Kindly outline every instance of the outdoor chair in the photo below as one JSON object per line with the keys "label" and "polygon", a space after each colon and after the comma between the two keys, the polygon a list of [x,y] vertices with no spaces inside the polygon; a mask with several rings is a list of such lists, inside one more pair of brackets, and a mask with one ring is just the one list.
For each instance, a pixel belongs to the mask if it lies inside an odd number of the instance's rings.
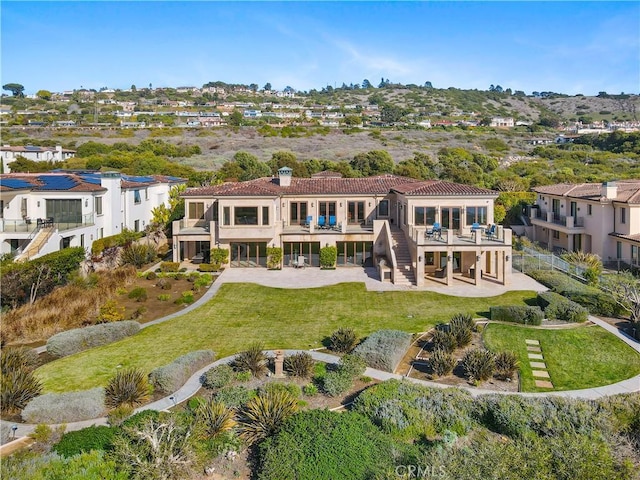
{"label": "outdoor chair", "polygon": [[328,227],[332,229],[335,229],[337,224],[336,223],[336,216],[329,216],[329,222]]}
{"label": "outdoor chair", "polygon": [[437,236],[439,239],[441,236],[441,231],[442,233],[441,227],[439,222],[435,222],[431,228],[432,229],[427,229],[426,233],[426,237],[428,238],[432,238]]}
{"label": "outdoor chair", "polygon": [[295,263],[296,268],[305,268],[306,265],[305,260],[306,260],[305,256],[301,255],[300,254],[297,258],[297,260]]}
{"label": "outdoor chair", "polygon": [[485,235],[487,239],[491,239],[495,238],[496,230],[496,225],[494,224],[492,224],[489,228],[485,229]]}
{"label": "outdoor chair", "polygon": [[472,232],[480,230],[481,228],[479,223],[473,223],[471,227],[471,230]]}
{"label": "outdoor chair", "polygon": [[319,216],[318,219],[318,226],[320,229],[324,229],[326,226],[325,217],[323,216]]}
{"label": "outdoor chair", "polygon": [[310,227],[313,221],[313,216],[307,216],[305,222],[304,226],[306,227]]}

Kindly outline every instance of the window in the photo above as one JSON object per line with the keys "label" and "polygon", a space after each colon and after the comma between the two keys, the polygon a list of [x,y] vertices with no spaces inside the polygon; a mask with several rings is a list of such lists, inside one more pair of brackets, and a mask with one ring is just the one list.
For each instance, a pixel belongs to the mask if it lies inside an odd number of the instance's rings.
{"label": "window", "polygon": [[230,208],[229,206],[225,206],[224,208],[223,206],[223,225],[228,226],[231,224],[230,221]]}
{"label": "window", "polygon": [[300,224],[304,224],[306,220],[307,214],[307,202],[291,202],[290,207],[290,225]]}
{"label": "window", "polygon": [[554,230],[553,233],[553,238],[556,239],[560,239],[560,232],[556,230]]}
{"label": "window", "polygon": [[552,210],[554,214],[554,215],[559,216],[560,214],[560,200],[558,199],[553,199],[552,202]]}
{"label": "window", "polygon": [[28,206],[27,199],[26,197],[21,199],[21,214],[23,218],[28,216]]}
{"label": "window", "polygon": [[258,225],[258,207],[234,207],[234,225]]}
{"label": "window", "polygon": [[141,190],[138,189],[134,190],[134,204],[140,204],[141,202],[141,198],[140,191]]}
{"label": "window", "polygon": [[435,222],[435,217],[436,211],[435,207],[420,207],[416,206],[414,209],[414,225],[433,225]]}
{"label": "window", "polygon": [[325,217],[325,221],[329,222],[328,221],[330,216],[336,216],[336,202],[319,202],[319,215]]}
{"label": "window", "polygon": [[348,204],[348,224],[355,224],[364,223],[365,217],[365,201],[349,201]]}
{"label": "window", "polygon": [[617,259],[621,259],[622,257],[622,243],[620,242],[616,242],[616,257]]}
{"label": "window", "polygon": [[626,222],[626,208],[621,208],[620,211],[620,222],[621,224],[625,224]]}
{"label": "window", "polygon": [[4,201],[2,200],[0,200],[0,218],[4,218]]}
{"label": "window", "polygon": [[470,226],[474,223],[483,224],[483,225],[487,224],[487,207],[481,206],[483,207],[467,207],[466,214],[466,225]]}
{"label": "window", "polygon": [[134,223],[134,230],[135,232],[139,232],[140,230],[140,222],[139,220],[135,220]]}
{"label": "window", "polygon": [[378,205],[378,217],[388,217],[389,215],[389,200],[385,199],[386,200],[381,200]]}
{"label": "window", "polygon": [[632,245],[631,248],[631,254],[632,264],[639,265],[640,265],[640,249],[637,245]]}
{"label": "window", "polygon": [[436,265],[435,264],[435,257],[434,252],[433,252],[430,251],[425,253],[425,265],[430,266]]}
{"label": "window", "polygon": [[104,237],[104,228],[100,227],[102,228],[99,228],[96,235],[98,239],[100,239]]}
{"label": "window", "polygon": [[82,200],[78,199],[46,199],[46,218],[53,218],[55,223],[68,223],[75,224],[73,223],[82,224]]}
{"label": "window", "polygon": [[204,219],[204,203],[202,202],[191,202],[193,203],[189,203],[189,214],[188,218],[191,219]]}
{"label": "window", "polygon": [[408,205],[406,204],[404,204],[403,213],[403,224],[406,225],[408,224]]}
{"label": "window", "polygon": [[96,215],[101,215],[103,214],[102,205],[102,201],[103,197],[95,197],[94,201],[95,207],[95,211]]}
{"label": "window", "polygon": [[592,215],[592,206],[593,205],[589,204],[587,206],[587,213],[589,216]]}
{"label": "window", "polygon": [[269,207],[267,206],[263,206],[262,209],[262,225],[269,225]]}

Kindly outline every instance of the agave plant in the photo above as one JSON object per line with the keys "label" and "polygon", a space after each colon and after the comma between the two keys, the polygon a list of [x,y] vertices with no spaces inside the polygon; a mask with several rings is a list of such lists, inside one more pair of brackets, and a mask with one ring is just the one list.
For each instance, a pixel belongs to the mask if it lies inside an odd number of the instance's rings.
{"label": "agave plant", "polygon": [[105,389],[105,405],[110,408],[116,408],[125,405],[135,407],[140,405],[149,399],[150,388],[147,377],[144,373],[136,369],[127,369],[118,372],[111,380]]}
{"label": "agave plant", "polygon": [[358,341],[357,336],[354,330],[350,328],[341,328],[331,334],[330,341],[330,349],[336,352],[341,353],[348,353],[354,348]]}
{"label": "agave plant", "polygon": [[203,434],[209,438],[215,437],[224,432],[231,430],[237,423],[235,419],[235,413],[233,409],[228,407],[224,404],[211,398],[208,402],[200,404],[196,411],[196,419],[198,427]]}
{"label": "agave plant", "polygon": [[442,350],[446,352],[450,353],[454,351],[457,345],[457,340],[454,334],[450,331],[445,330],[441,329],[436,329],[431,339],[433,344],[434,350]]}
{"label": "agave plant", "polygon": [[466,374],[472,383],[477,384],[482,381],[487,380],[492,376],[495,370],[495,355],[487,350],[478,348],[470,350],[466,353],[461,362]]}
{"label": "agave plant", "polygon": [[259,343],[254,343],[245,351],[239,353],[233,361],[233,367],[238,371],[244,372],[249,371],[255,378],[260,377],[266,373],[267,369],[267,358],[263,351],[263,345]]}
{"label": "agave plant", "polygon": [[449,374],[452,372],[456,362],[452,354],[440,349],[436,349],[431,356],[429,362],[433,371],[434,375],[439,376],[444,376]]}
{"label": "agave plant", "polygon": [[517,357],[515,353],[508,351],[504,351],[497,354],[495,358],[495,368],[497,377],[505,380],[508,379],[512,379],[519,366],[519,362]]}
{"label": "agave plant", "polygon": [[0,375],[0,403],[2,412],[13,413],[23,409],[29,401],[40,394],[42,390],[42,386],[39,380],[34,376],[32,372],[24,368],[19,368]]}
{"label": "agave plant", "polygon": [[287,372],[294,376],[302,378],[310,378],[313,372],[314,364],[313,359],[309,353],[305,352],[299,352],[299,353],[284,358],[284,367]]}
{"label": "agave plant", "polygon": [[240,423],[240,435],[250,444],[255,443],[277,432],[282,423],[299,409],[297,400],[287,391],[278,389],[268,391],[261,395],[254,398],[248,402],[243,413],[243,417]]}

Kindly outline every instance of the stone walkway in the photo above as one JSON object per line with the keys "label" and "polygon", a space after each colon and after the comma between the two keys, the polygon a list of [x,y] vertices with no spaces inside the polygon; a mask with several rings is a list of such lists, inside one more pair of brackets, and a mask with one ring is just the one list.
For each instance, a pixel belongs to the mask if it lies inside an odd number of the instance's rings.
{"label": "stone walkway", "polygon": [[552,389],[554,388],[547,369],[542,352],[539,341],[531,339],[526,339],[529,363],[532,369],[532,373],[536,387]]}

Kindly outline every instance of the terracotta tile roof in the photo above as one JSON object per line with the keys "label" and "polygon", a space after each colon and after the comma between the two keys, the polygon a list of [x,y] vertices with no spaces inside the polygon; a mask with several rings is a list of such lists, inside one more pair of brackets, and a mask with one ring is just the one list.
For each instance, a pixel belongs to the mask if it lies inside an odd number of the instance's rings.
{"label": "terracotta tile roof", "polygon": [[614,237],[632,241],[632,242],[636,242],[640,244],[640,233],[636,234],[628,235],[619,234],[615,233],[610,233],[609,235]]}
{"label": "terracotta tile roof", "polygon": [[[537,193],[574,198],[596,201],[607,201],[604,197],[604,189],[602,183],[583,183],[581,184],[559,184],[537,187],[532,190]],[[617,193],[615,201],[633,204],[640,204],[640,180],[634,179],[632,180],[626,180],[616,181],[617,189]]]}
{"label": "terracotta tile roof", "polygon": [[312,174],[310,178],[343,178],[343,173],[327,170],[324,171]]}
{"label": "terracotta tile roof", "polygon": [[286,187],[280,187],[278,178],[267,177],[241,182],[230,182],[218,185],[194,189],[185,192],[184,196],[268,196],[291,195],[385,195],[393,190],[410,196],[447,195],[497,195],[497,192],[472,186],[436,180],[422,181],[389,174],[364,178],[340,178],[334,177],[292,178],[290,186]]}

